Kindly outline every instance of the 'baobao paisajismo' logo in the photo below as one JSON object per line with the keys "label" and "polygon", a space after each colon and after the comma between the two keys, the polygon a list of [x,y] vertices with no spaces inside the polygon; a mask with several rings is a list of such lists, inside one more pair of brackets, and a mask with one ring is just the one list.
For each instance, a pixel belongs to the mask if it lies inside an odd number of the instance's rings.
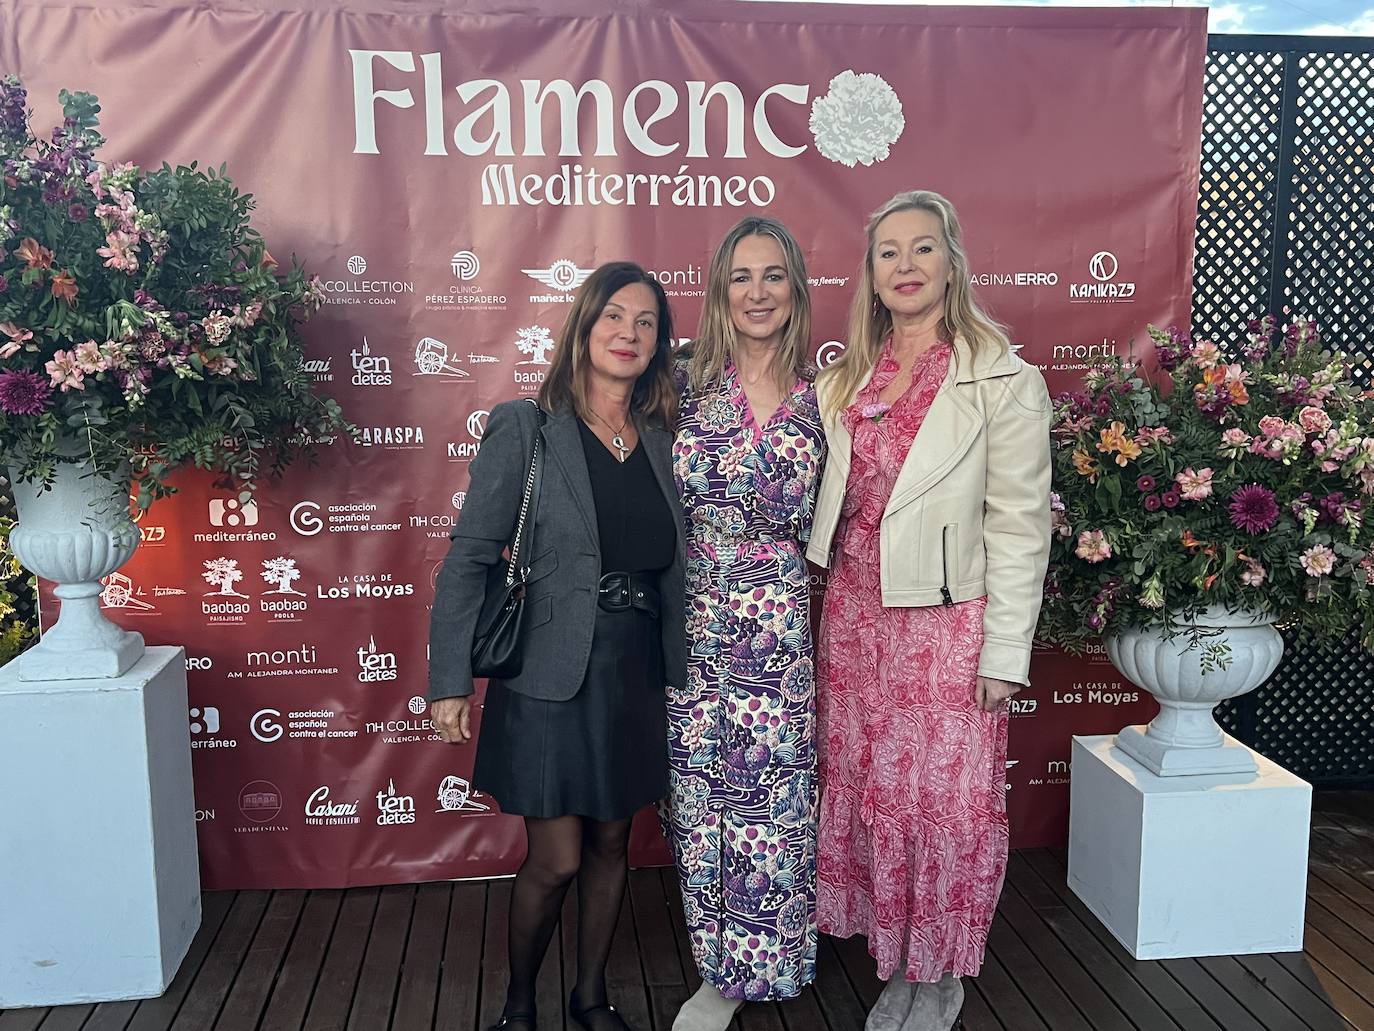
{"label": "'baobao paisajismo' logo", "polygon": [[1102,250],[1093,254],[1088,263],[1088,272],[1093,282],[1069,283],[1071,303],[1116,303],[1133,301],[1136,291],[1136,283],[1116,279],[1120,266],[1117,257],[1110,251]]}
{"label": "'baobao paisajismo' logo", "polygon": [[[805,153],[809,144],[780,139],[769,114],[785,103],[809,110],[808,127],[819,154],[848,168],[884,161],[906,127],[900,97],[880,75],[848,69],[831,79],[826,93],[812,101],[810,83],[777,83],[748,100],[735,82],[645,80],[619,96],[608,82],[593,78],[576,87],[567,79],[523,79],[515,86],[497,78],[476,78],[445,88],[441,52],[421,54],[419,79],[414,51],[350,49],[356,154],[378,154],[377,113],[407,120],[414,149],[426,155],[448,156],[451,147],[464,157],[543,158],[555,144],[559,157],[618,157],[623,149],[658,160],[680,153],[684,161],[675,173],[605,172],[591,164],[564,163],[554,173],[532,172],[511,162],[487,164],[480,177],[483,205],[765,207],[776,198],[776,186],[769,176],[695,174],[690,159],[748,158],[751,143],[770,156],[787,159]],[[444,97],[459,94],[458,121],[446,127]],[[556,119],[545,119],[550,107],[556,110]]]}

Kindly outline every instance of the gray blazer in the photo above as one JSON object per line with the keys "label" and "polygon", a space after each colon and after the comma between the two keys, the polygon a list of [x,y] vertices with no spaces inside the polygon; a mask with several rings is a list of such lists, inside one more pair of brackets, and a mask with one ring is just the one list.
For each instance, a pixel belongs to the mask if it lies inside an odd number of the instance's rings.
{"label": "gray blazer", "polygon": [[[544,464],[524,616],[524,662],[521,674],[505,683],[508,688],[534,698],[559,701],[575,696],[587,670],[595,620],[601,561],[595,506],[576,415],[569,411],[551,412],[543,429]],[[483,611],[489,585],[504,584],[504,552],[514,531],[538,422],[535,407],[526,401],[509,401],[491,411],[478,454],[471,462],[468,495],[437,581],[430,626],[429,699],[472,694],[471,646],[478,625],[485,625],[491,610]],[[686,685],[684,546],[681,504],[672,474],[670,431],[639,425],[640,440],[678,528],[674,563],[660,575],[661,627],[667,685]]]}

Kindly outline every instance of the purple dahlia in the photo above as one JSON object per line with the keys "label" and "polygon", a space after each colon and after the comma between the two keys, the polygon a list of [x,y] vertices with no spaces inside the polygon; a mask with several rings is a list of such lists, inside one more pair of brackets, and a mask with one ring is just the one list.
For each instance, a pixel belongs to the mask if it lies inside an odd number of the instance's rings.
{"label": "purple dahlia", "polygon": [[26,416],[39,414],[48,409],[52,386],[44,376],[29,370],[7,370],[0,373],[0,409],[10,415]]}
{"label": "purple dahlia", "polygon": [[1273,492],[1258,484],[1248,484],[1239,488],[1232,494],[1228,510],[1233,525],[1253,535],[1268,531],[1274,524],[1279,514],[1279,506]]}

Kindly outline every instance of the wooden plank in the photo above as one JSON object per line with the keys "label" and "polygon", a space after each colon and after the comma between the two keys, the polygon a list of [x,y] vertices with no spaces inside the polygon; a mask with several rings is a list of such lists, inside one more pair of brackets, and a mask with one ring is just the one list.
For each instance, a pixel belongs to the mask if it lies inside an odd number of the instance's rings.
{"label": "wooden plank", "polygon": [[[503,964],[506,959],[483,955],[483,940],[488,894],[486,885],[478,883],[460,883],[454,885],[447,920],[447,931],[435,1022],[435,1031],[471,1031],[477,1024],[481,992],[482,969],[486,963]],[[407,1031],[398,1025],[395,1031]]]}
{"label": "wooden plank", "polygon": [[1314,992],[1271,955],[1235,956],[1236,961],[1277,996],[1314,1031],[1341,1031],[1347,1024],[1324,995]]}
{"label": "wooden plank", "polygon": [[[806,985],[796,998],[777,1004],[773,1007],[776,1011],[787,1031],[828,1031],[828,1025],[817,998],[817,993],[812,985]],[[750,1008],[748,1003],[745,1008]]]}
{"label": "wooden plank", "polygon": [[995,954],[1046,1024],[1055,1031],[1094,1031],[1056,981],[1042,966],[1033,953],[1002,916],[994,916],[988,939],[988,950]]}
{"label": "wooden plank", "polygon": [[277,973],[281,967],[301,913],[306,895],[305,891],[275,891],[242,965],[237,972],[215,1026],[228,1031],[257,1028]]}
{"label": "wooden plank", "polygon": [[845,939],[823,936],[831,945],[865,1013],[871,1010],[882,990],[884,984],[877,975],[875,959],[867,952],[867,940],[858,934]]}
{"label": "wooden plank", "polygon": [[[238,895],[216,939],[171,1026],[174,1031],[202,1031],[213,1026],[236,977],[271,900],[272,893],[267,891],[241,891]],[[140,1027],[144,1011],[141,1007],[134,1020],[135,1028]]]}
{"label": "wooden plank", "polygon": [[421,884],[416,892],[412,922],[406,943],[403,962],[391,1025],[399,1031],[411,1028],[431,1028],[434,1023],[441,968],[444,954],[445,936],[450,912],[452,884],[447,882]]}
{"label": "wooden plank", "polygon": [[97,1004],[91,1016],[82,1027],[82,1031],[124,1031],[129,1023],[139,1004],[136,1000]]}
{"label": "wooden plank", "polygon": [[259,1031],[300,1031],[320,973],[322,963],[345,895],[341,890],[311,890],[306,897],[300,917],[273,985]]}
{"label": "wooden plank", "polygon": [[488,882],[484,927],[481,970],[479,1027],[486,1028],[496,1023],[502,1016],[509,979],[508,924],[512,882],[508,881]]}
{"label": "wooden plank", "polygon": [[730,1027],[742,1031],[785,1031],[785,1026],[782,1019],[779,1006],[775,1003],[746,1002],[738,1012]]}
{"label": "wooden plank", "polygon": [[1228,1031],[1274,1031],[1265,1028],[1194,959],[1160,960],[1161,965]]}
{"label": "wooden plank", "polygon": [[830,1028],[838,1030],[861,1028],[865,1022],[867,1011],[846,973],[834,948],[834,939],[821,934],[818,946],[817,967],[815,991],[820,1008]]}
{"label": "wooden plank", "polygon": [[699,982],[695,978],[690,991],[684,980],[684,967],[680,960],[669,908],[663,884],[656,870],[643,869],[630,871],[629,891],[633,920],[649,997],[648,1001],[653,1027],[658,1031],[669,1031],[678,1011]]}
{"label": "wooden plank", "polygon": [[1014,852],[1010,857],[1004,897],[1012,889],[1020,893],[1037,916],[1052,931],[1105,994],[1120,1008],[1141,1031],[1177,1031],[1178,1026],[1142,985],[1121,966],[1107,949],[1073,913],[1065,903],[1029,864],[1025,856]]}
{"label": "wooden plank", "polygon": [[[652,1022],[649,997],[646,987],[635,935],[635,928],[627,886],[626,897],[622,902],[607,968],[607,988],[609,996],[630,1028],[650,1029]],[[574,981],[576,964],[572,960],[577,925],[575,915],[567,925],[564,940],[564,969],[573,973],[564,979],[570,990]]]}
{"label": "wooden plank", "polygon": [[[1315,845],[1309,854],[1309,871],[1321,880],[1326,887],[1343,898],[1344,902],[1353,904],[1368,913],[1374,914],[1374,886],[1366,885],[1331,860],[1318,846]],[[1309,895],[1312,890],[1309,883]]]}
{"label": "wooden plank", "polygon": [[[978,987],[976,978],[966,978],[965,983],[965,999],[961,1014],[961,1025],[964,1031],[1004,1031],[1004,1026],[996,1017]],[[862,1025],[835,1025],[836,1031],[843,1027],[858,1027]]]}
{"label": "wooden plank", "polygon": [[1348,897],[1325,881],[1320,873],[1309,873],[1308,892],[1309,902],[1318,902],[1368,943],[1368,954],[1374,955],[1374,913],[1368,912],[1358,905],[1353,905]]}
{"label": "wooden plank", "polygon": [[36,1031],[49,1013],[49,1007],[27,1007],[20,1009],[11,1009],[0,1012],[0,1031]]}
{"label": "wooden plank", "polygon": [[1043,882],[1124,970],[1132,976],[1166,1013],[1186,1031],[1223,1031],[1222,1027],[1157,962],[1135,960],[1067,886],[1066,871],[1061,860],[1048,850],[1035,850],[1019,854],[1030,868],[1035,870]]}
{"label": "wooden plank", "polygon": [[[1307,925],[1309,932],[1306,949],[1368,1002],[1374,1003],[1374,973],[1367,965],[1371,955],[1369,942],[1322,906],[1318,900],[1309,900],[1307,911]],[[1311,932],[1317,931],[1321,937],[1319,941],[1312,941]]]}
{"label": "wooden plank", "polygon": [[997,911],[1016,933],[1058,986],[1067,994],[1095,1031],[1133,1031],[1132,1024],[1084,968],[1074,954],[1069,951],[1013,885],[1004,887]]}
{"label": "wooden plank", "polygon": [[55,1007],[50,1010],[47,1016],[39,1026],[39,1031],[79,1031],[96,1008],[94,1004],[72,1005]]}
{"label": "wooden plank", "polygon": [[386,1028],[394,1005],[401,964],[411,923],[416,894],[415,885],[390,885],[381,887],[359,974],[347,1025],[349,1031],[372,1031],[379,1028]]}
{"label": "wooden plank", "polygon": [[1299,1028],[1308,1026],[1294,1010],[1286,1005],[1258,978],[1232,957],[1203,957],[1197,962],[1205,970],[1265,1028]]}
{"label": "wooden plank", "polygon": [[376,888],[354,888],[345,892],[332,934],[324,952],[319,974],[303,1024],[304,1031],[336,1031],[345,1026],[352,1004],[367,940],[378,905],[379,893]]}
{"label": "wooden plank", "polygon": [[1051,1031],[1004,967],[996,954],[989,949],[975,985],[996,1017],[1006,1028],[1016,1031]]}
{"label": "wooden plank", "polygon": [[[1374,1029],[1374,1008],[1344,983],[1339,977],[1308,954],[1275,954],[1272,959],[1304,984],[1322,1000],[1327,1002],[1348,1021],[1362,1029]],[[1309,946],[1317,935],[1309,931],[1308,938]],[[1315,987],[1309,982],[1309,978],[1316,982]]]}

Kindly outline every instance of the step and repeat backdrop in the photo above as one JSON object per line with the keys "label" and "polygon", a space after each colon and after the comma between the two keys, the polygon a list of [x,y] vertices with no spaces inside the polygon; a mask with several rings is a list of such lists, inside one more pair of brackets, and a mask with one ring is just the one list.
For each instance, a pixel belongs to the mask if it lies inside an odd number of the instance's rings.
{"label": "step and repeat backdrop", "polygon": [[[0,13],[5,68],[22,74],[42,126],[56,120],[59,87],[99,94],[110,160],[227,163],[230,176],[258,200],[257,221],[279,261],[295,254],[322,278],[330,303],[307,327],[308,371],[362,429],[359,441],[328,440],[315,467],[293,469],[247,506],[197,474],[140,519],[144,545],[101,596],[108,615],[154,642],[185,645],[203,876],[208,888],[334,886],[509,873],[523,857],[522,826],[469,784],[474,748],[444,745],[431,730],[425,696],[428,615],[435,581],[492,405],[537,392],[574,289],[598,262],[632,258],[655,272],[669,293],[683,338],[694,330],[713,244],[744,213],[763,211],[788,223],[806,248],[820,364],[838,355],[867,213],[898,190],[921,187],[948,194],[962,212],[977,290],[1056,391],[1071,387],[1096,358],[1141,346],[1146,324],[1186,324],[1197,191],[1205,15],[1203,10],[872,7],[699,1],[572,0],[551,13],[493,0],[452,10],[428,0],[327,3],[84,2],[11,0]],[[1100,650],[1075,659],[1044,649],[1014,710],[1008,780],[1014,845],[1058,842],[1066,830],[1069,738],[1150,719],[1154,703],[1115,673]],[[665,859],[654,819],[636,825],[635,862]]]}

